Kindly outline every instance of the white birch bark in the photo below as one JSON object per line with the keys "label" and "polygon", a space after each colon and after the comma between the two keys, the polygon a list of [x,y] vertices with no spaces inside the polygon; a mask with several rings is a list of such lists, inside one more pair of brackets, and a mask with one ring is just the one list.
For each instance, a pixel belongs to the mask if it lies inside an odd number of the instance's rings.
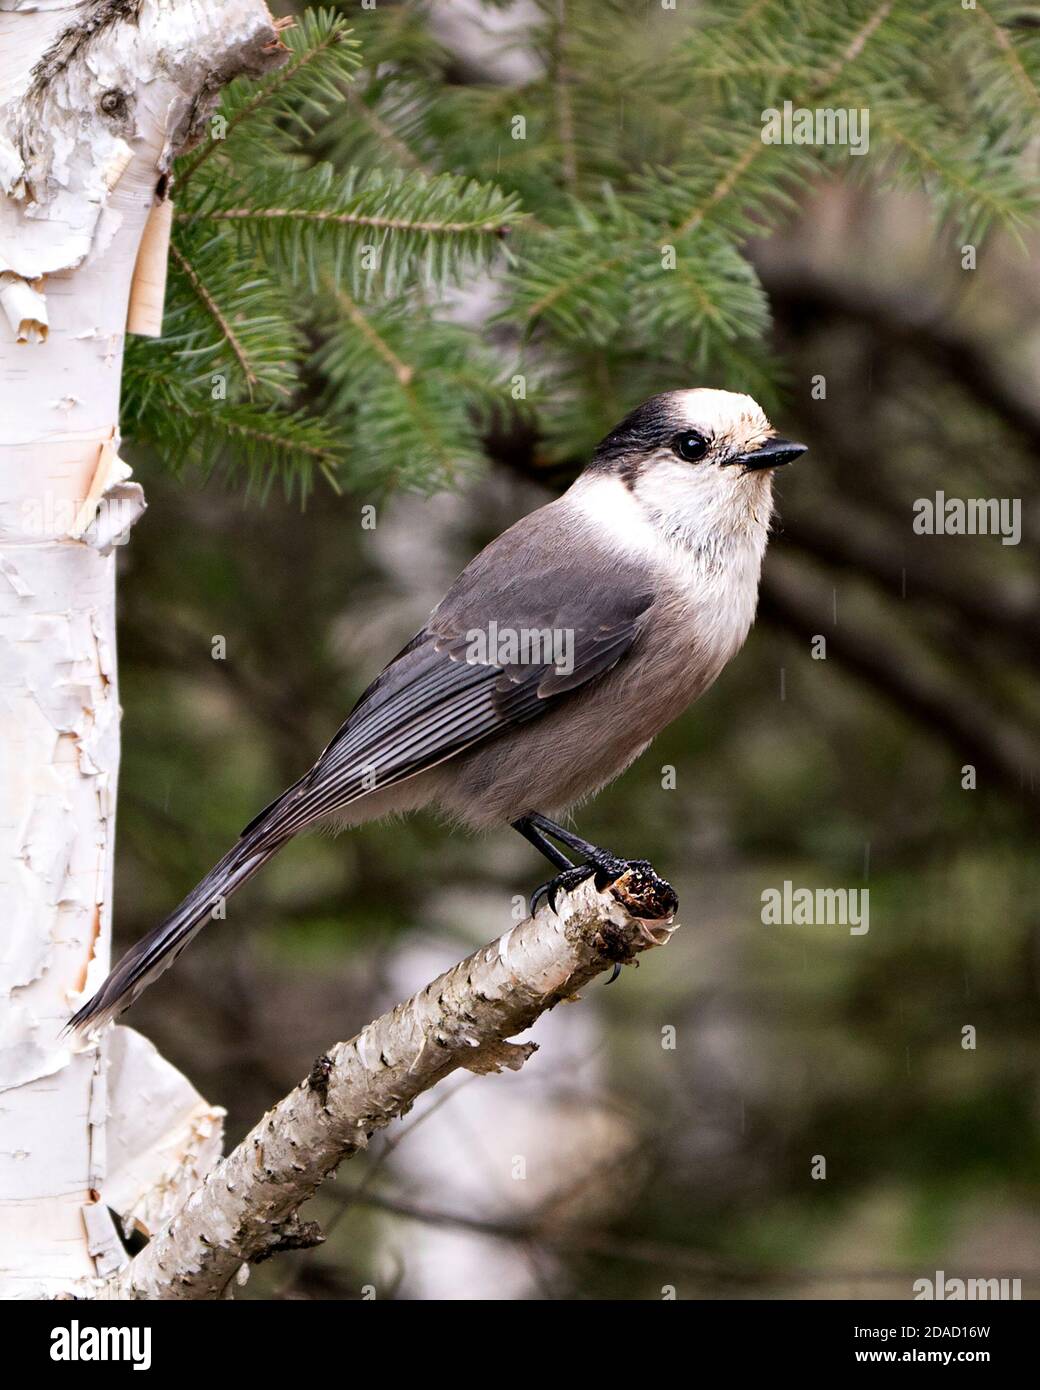
{"label": "white birch bark", "polygon": [[198,134],[224,83],[240,72],[261,72],[284,54],[264,0],[0,0],[0,784],[0,1297],[55,1295],[118,1267],[124,1258],[105,1208],[110,1205],[153,1232],[219,1152],[219,1116],[131,1030],[111,1030],[101,1046],[71,1052],[58,1031],[78,998],[96,988],[108,969],[119,715],[115,662],[115,542],[144,508],[143,498],[118,456],[118,406],[128,295],[141,235],[174,152]]}

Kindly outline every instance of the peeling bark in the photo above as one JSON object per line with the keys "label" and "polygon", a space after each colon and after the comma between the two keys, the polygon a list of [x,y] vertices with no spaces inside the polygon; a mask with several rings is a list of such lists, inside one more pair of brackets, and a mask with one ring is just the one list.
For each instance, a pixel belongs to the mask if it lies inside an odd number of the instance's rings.
{"label": "peeling bark", "polygon": [[[119,715],[115,663],[113,551],[144,507],[143,496],[119,456],[118,404],[129,291],[142,232],[155,203],[157,183],[179,149],[197,136],[224,83],[241,72],[259,72],[280,60],[277,33],[263,0],[105,0],[72,5],[53,0],[0,0],[0,385],[4,426],[0,444],[0,706],[5,727],[0,759],[0,895],[6,911],[0,952],[0,1297],[54,1295],[114,1267],[123,1258],[101,1198],[110,1158],[121,1142],[110,1121],[109,1069],[129,1048],[110,1032],[100,1057],[94,1045],[74,1053],[57,1035],[76,998],[96,987],[108,969]],[[182,1078],[179,1092],[158,1055],[138,1047],[132,1070],[139,1089],[177,1090],[182,1110],[204,1105]],[[191,1163],[212,1161],[211,1148],[187,1122],[175,1128],[185,1180],[163,1179],[179,1192],[198,1176]],[[138,1220],[142,1198],[124,1193],[113,1203]],[[167,1114],[154,1137],[160,1148],[171,1141]],[[161,1171],[178,1166],[166,1149]],[[169,1215],[160,1200],[151,1218]]]}
{"label": "peeling bark", "polygon": [[676,901],[671,889],[653,876],[628,874],[610,892],[599,894],[590,881],[559,900],[559,916],[546,907],[447,971],[413,997],[317,1059],[308,1077],[261,1120],[241,1144],[206,1176],[174,1218],[128,1266],[98,1290],[96,1298],[146,1300],[213,1299],[223,1297],[246,1265],[280,1251],[318,1243],[322,1235],[313,1223],[300,1223],[297,1211],[344,1159],[365,1148],[372,1134],[407,1112],[418,1095],[461,1067],[481,1073],[520,1067],[535,1050],[534,1043],[512,1044],[505,1040],[531,1027],[543,1012],[568,999],[599,973],[669,939]]}

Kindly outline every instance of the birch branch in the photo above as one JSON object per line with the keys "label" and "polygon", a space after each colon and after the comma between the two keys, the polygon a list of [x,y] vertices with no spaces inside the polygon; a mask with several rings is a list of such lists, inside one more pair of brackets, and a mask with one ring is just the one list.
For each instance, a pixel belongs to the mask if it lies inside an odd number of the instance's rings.
{"label": "birch branch", "polygon": [[598,974],[668,940],[677,903],[673,890],[647,867],[630,869],[611,889],[600,894],[590,881],[558,900],[558,915],[546,907],[454,966],[410,998],[316,1060],[308,1078],[264,1116],[240,1145],[209,1173],[172,1220],[126,1268],[99,1289],[97,1298],[133,1300],[212,1299],[222,1297],[242,1267],[279,1251],[315,1245],[323,1238],[315,1223],[300,1223],[297,1212],[344,1160],[366,1147],[373,1133],[407,1112],[418,1096],[461,1067],[481,1074],[520,1067],[536,1049],[535,1043],[512,1044],[506,1040],[530,1028],[542,1013],[569,999]]}

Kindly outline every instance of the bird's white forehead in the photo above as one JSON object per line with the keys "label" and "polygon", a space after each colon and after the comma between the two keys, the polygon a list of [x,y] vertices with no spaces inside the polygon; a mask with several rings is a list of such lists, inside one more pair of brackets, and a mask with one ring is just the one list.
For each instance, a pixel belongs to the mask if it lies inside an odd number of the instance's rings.
{"label": "bird's white forehead", "polygon": [[745,394],[709,388],[693,388],[674,392],[672,398],[677,415],[692,428],[706,430],[716,435],[746,440],[771,432],[771,426],[763,410],[754,399]]}

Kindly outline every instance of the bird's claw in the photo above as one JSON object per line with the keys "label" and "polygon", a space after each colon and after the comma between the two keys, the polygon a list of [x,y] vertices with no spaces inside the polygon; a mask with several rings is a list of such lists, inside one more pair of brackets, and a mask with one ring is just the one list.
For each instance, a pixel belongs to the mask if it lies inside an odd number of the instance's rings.
{"label": "bird's claw", "polygon": [[557,909],[557,896],[562,891],[571,891],[596,873],[596,867],[591,864],[582,864],[562,871],[535,889],[530,898],[530,914],[534,916],[540,899],[544,896],[551,910],[555,913]]}
{"label": "bird's claw", "polygon": [[531,916],[536,912],[540,899],[544,896],[553,913],[557,911],[557,897],[560,892],[570,891],[592,877],[597,891],[603,892],[610,887],[625,873],[633,869],[651,871],[651,866],[648,860],[626,860],[610,854],[604,853],[586,863],[565,869],[535,889],[531,896],[529,905]]}

